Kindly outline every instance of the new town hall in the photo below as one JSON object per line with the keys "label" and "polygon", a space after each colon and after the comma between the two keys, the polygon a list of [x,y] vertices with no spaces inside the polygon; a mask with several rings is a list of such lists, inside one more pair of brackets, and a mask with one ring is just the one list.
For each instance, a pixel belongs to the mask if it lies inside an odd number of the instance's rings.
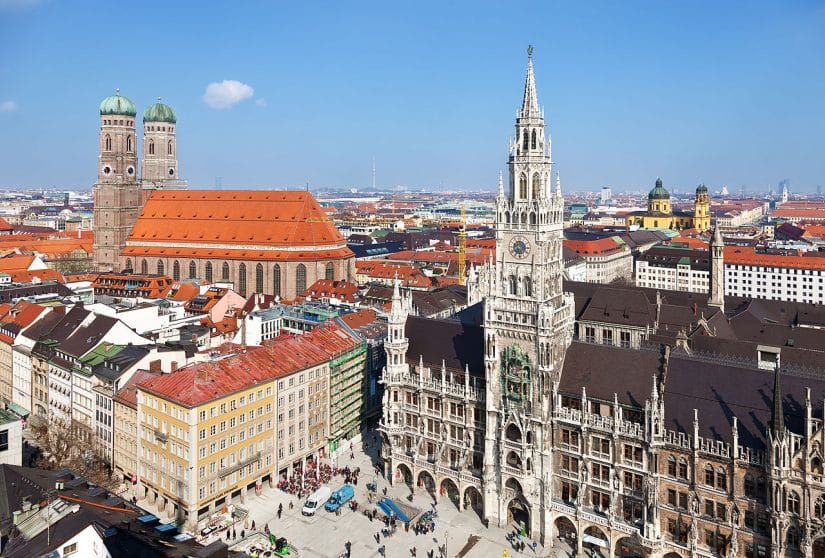
{"label": "new town hall", "polygon": [[552,180],[550,138],[546,135],[530,58],[522,102],[509,152],[509,188],[498,185],[496,259],[471,272],[467,285],[472,306],[449,319],[433,320],[412,316],[410,297],[396,286],[389,322],[383,415],[380,424],[385,470],[394,483],[408,483],[479,514],[488,525],[523,525],[531,537],[551,546],[560,536],[579,550],[607,556],[684,557],[690,556],[825,557],[825,479],[823,471],[825,384],[825,310],[814,305],[724,297],[723,240],[717,230],[711,243],[711,286],[709,295],[569,282],[563,279],[562,250],[563,199],[558,179]]}

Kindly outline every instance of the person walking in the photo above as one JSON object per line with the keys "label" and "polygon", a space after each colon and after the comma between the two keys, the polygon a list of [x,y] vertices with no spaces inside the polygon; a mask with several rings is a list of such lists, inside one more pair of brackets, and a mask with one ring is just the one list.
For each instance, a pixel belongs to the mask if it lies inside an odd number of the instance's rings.
{"label": "person walking", "polygon": [[386,556],[386,550],[385,545],[381,545],[378,549],[379,554],[383,557],[384,556]]}

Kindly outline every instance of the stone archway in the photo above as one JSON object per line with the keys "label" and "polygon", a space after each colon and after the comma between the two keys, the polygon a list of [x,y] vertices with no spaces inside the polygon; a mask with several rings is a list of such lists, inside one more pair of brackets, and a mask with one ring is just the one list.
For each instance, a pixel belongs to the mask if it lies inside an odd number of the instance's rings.
{"label": "stone archway", "polygon": [[435,481],[432,475],[427,471],[421,471],[418,476],[417,485],[419,488],[423,488],[433,495],[435,492]]}
{"label": "stone archway", "polygon": [[506,480],[505,484],[505,488],[512,490],[515,494],[517,496],[521,495],[523,492],[521,485],[517,479],[511,477]]}
{"label": "stone archway", "polygon": [[679,554],[675,552],[669,552],[668,554],[664,555],[664,558],[681,558],[683,557]]}
{"label": "stone archway", "polygon": [[441,482],[439,487],[441,496],[446,496],[460,511],[460,493],[457,484],[452,479],[444,478]]}
{"label": "stone archway", "polygon": [[555,529],[555,536],[559,539],[564,541],[574,548],[576,547],[576,541],[578,537],[575,525],[567,516],[560,516],[554,521]]}
{"label": "stone archway", "polygon": [[633,539],[629,537],[622,537],[616,542],[615,555],[618,558],[644,558],[644,551],[640,545]]}
{"label": "stone archway", "polygon": [[396,469],[396,479],[402,479],[407,486],[412,487],[413,481],[413,475],[411,469],[405,464],[401,462]]}
{"label": "stone archway", "polygon": [[583,549],[593,557],[606,558],[610,552],[610,539],[599,527],[591,526],[585,529],[582,539]]}
{"label": "stone archway", "polygon": [[474,486],[468,486],[464,492],[464,509],[471,509],[477,513],[480,519],[483,519],[483,498],[479,489]]}
{"label": "stone archway", "polygon": [[523,497],[520,495],[511,500],[508,504],[507,509],[507,523],[514,525],[528,537],[530,534],[530,512],[529,505]]}
{"label": "stone archway", "polygon": [[812,546],[812,558],[825,558],[825,537],[819,538],[815,540]]}

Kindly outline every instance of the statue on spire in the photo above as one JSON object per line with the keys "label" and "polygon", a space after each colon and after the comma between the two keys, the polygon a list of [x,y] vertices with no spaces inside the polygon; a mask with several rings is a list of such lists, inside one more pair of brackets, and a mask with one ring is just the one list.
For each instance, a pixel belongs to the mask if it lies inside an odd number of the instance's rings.
{"label": "statue on spire", "polygon": [[528,55],[528,57],[532,57],[533,52],[534,48],[533,45],[528,45],[527,51]]}

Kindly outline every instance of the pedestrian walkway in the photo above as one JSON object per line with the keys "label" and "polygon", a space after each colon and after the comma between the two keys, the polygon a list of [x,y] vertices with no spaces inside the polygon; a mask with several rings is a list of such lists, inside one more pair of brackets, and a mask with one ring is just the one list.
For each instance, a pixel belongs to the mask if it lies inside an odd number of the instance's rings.
{"label": "pedestrian walkway", "polygon": [[[405,530],[403,522],[397,522],[396,532],[388,537],[381,535],[384,514],[380,512],[370,519],[363,511],[377,509],[377,501],[384,497],[384,488],[388,498],[420,510],[431,510],[434,500],[430,494],[421,489],[415,491],[410,502],[410,490],[406,485],[392,486],[380,475],[377,479],[377,491],[371,504],[368,500],[367,482],[372,482],[373,461],[377,447],[376,437],[372,435],[367,437],[370,447],[366,453],[359,442],[354,445],[352,458],[348,450],[337,458],[337,467],[362,468],[361,480],[355,487],[354,501],[358,503],[358,511],[352,511],[349,506],[343,506],[340,516],[320,508],[312,518],[301,515],[303,501],[276,488],[264,487],[260,495],[248,491],[243,507],[248,510],[247,526],[255,521],[258,532],[262,532],[267,525],[274,536],[286,538],[299,552],[301,558],[338,558],[345,553],[345,543],[351,542],[351,558],[375,558],[380,556],[378,548],[384,545],[387,557],[400,558],[410,557],[412,547],[416,548],[416,558],[425,558],[431,550],[434,558],[444,555],[450,558],[501,558],[506,548],[511,558],[532,558],[567,557],[571,555],[562,547],[544,549],[540,544],[534,551],[529,540],[523,552],[517,552],[506,537],[514,529],[487,528],[472,510],[461,511],[447,497],[441,497],[436,506],[435,530],[425,535],[416,535],[413,529]],[[345,482],[339,475],[329,484],[334,491]],[[144,500],[138,503],[153,514],[157,511]],[[277,513],[279,505],[283,506],[282,516],[278,520]],[[252,534],[251,529],[246,528],[247,537]],[[235,529],[240,533],[243,523]]]}

